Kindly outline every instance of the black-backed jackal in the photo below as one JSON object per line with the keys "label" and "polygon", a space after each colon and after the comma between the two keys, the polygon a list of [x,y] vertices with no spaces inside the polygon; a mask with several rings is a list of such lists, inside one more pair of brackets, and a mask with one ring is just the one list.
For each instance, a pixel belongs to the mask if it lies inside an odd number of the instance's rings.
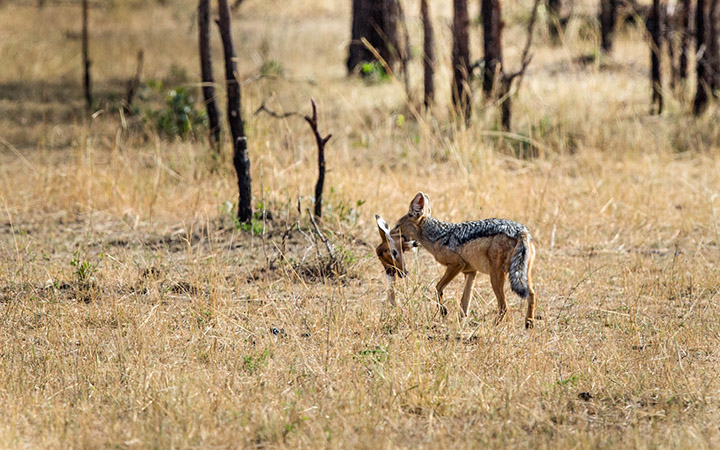
{"label": "black-backed jackal", "polygon": [[399,259],[401,265],[381,256],[387,247],[401,253],[403,243],[415,241],[432,254],[438,262],[447,267],[436,287],[441,314],[447,314],[447,309],[443,304],[443,291],[452,279],[463,272],[466,280],[461,303],[463,315],[467,316],[474,280],[478,272],[489,274],[498,305],[498,321],[503,319],[507,310],[504,288],[506,274],[508,274],[512,291],[528,301],[525,326],[531,329],[534,325],[535,295],[532,282],[531,272],[535,254],[534,243],[527,227],[519,223],[503,219],[490,219],[453,224],[432,218],[429,198],[420,191],[412,200],[408,214],[400,218],[376,251],[388,274],[394,271],[405,273],[404,259]]}

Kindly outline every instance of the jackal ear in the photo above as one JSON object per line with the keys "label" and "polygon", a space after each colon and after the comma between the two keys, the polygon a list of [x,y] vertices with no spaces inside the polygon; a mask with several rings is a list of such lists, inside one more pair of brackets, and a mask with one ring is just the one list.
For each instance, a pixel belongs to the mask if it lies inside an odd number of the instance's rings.
{"label": "jackal ear", "polygon": [[430,203],[429,199],[423,192],[419,192],[413,199],[410,205],[409,212],[410,217],[417,217],[425,215],[429,216],[431,211],[430,208]]}
{"label": "jackal ear", "polygon": [[390,243],[391,239],[390,231],[389,227],[387,223],[383,218],[376,214],[376,220],[379,232],[383,243]]}

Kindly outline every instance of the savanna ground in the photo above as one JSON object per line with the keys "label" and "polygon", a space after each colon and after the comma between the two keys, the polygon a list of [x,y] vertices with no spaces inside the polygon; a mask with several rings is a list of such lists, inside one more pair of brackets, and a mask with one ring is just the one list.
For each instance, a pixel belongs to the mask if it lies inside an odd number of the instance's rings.
{"label": "savanna ground", "polygon": [[[180,140],[158,132],[145,111],[162,107],[162,93],[181,86],[196,94],[198,70],[194,1],[97,3],[91,8],[91,48],[97,105],[92,116],[85,114],[80,83],[79,7],[71,4],[5,2],[0,5],[0,343],[0,441],[3,447],[484,447],[715,447],[720,445],[719,316],[716,305],[720,283],[717,213],[720,178],[718,108],[695,120],[676,96],[661,117],[649,117],[648,50],[638,29],[622,29],[612,56],[597,55],[597,32],[585,18],[572,21],[562,45],[550,47],[544,27],[539,27],[533,61],[514,106],[513,135],[497,133],[495,109],[477,102],[470,128],[457,127],[448,113],[450,2],[432,2],[439,42],[438,105],[432,114],[417,114],[398,82],[366,82],[345,77],[344,60],[349,30],[349,1],[248,1],[233,15],[250,148],[256,208],[272,213],[245,230],[231,219],[236,190],[228,144],[217,158],[203,137]],[[400,308],[385,303],[385,279],[372,249],[379,239],[373,218],[377,212],[393,223],[420,189],[430,196],[435,216],[452,221],[502,216],[528,224],[537,242],[538,327],[528,332],[522,327],[524,303],[512,295],[509,320],[494,327],[495,301],[486,275],[477,278],[469,319],[458,319],[462,281],[454,281],[446,292],[451,312],[445,321],[434,313],[434,286],[443,271],[424,250],[410,258],[410,277],[398,284]],[[264,101],[275,110],[309,112],[311,96],[319,103],[321,132],[334,134],[327,148],[328,170],[323,227],[341,262],[327,272],[327,251],[307,220],[316,173],[315,146],[308,125],[296,118],[281,120],[251,113]],[[517,65],[531,2],[506,2],[506,60]],[[136,117],[117,110],[140,47],[145,51],[144,82]],[[406,4],[414,48],[421,46],[416,4]],[[413,106],[420,99],[420,61],[412,60]],[[213,29],[216,79],[222,76],[221,48]],[[595,4],[578,2],[579,14],[594,15]],[[480,56],[478,29],[473,27],[473,53]]]}

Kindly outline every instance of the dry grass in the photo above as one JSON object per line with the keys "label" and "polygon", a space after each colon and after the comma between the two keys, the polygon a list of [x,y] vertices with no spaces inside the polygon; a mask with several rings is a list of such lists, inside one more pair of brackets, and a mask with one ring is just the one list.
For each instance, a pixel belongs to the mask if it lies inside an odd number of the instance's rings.
{"label": "dry grass", "polygon": [[[270,96],[273,109],[308,111],[310,96],[319,102],[321,132],[329,132],[325,228],[339,256],[343,273],[328,272],[324,247],[316,239],[305,214],[298,219],[297,197],[309,208],[315,176],[315,144],[305,122],[257,116],[248,119],[255,198],[273,213],[262,236],[237,229],[221,205],[236,198],[228,154],[218,169],[205,142],[164,139],[139,119],[122,119],[115,110],[140,46],[146,51],[145,79],[163,79],[169,87],[197,79],[193,2],[182,0],[169,6],[124,2],[92,11],[94,73],[101,113],[88,120],[81,101],[77,7],[51,4],[43,10],[7,3],[0,5],[0,201],[0,380],[0,442],[7,447],[498,447],[717,447],[720,443],[719,316],[716,305],[720,283],[717,192],[720,181],[718,109],[694,121],[681,101],[670,100],[667,115],[648,117],[647,49],[633,29],[620,37],[616,54],[584,67],[573,59],[596,51],[584,24],[575,23],[563,47],[550,48],[542,35],[522,91],[515,102],[515,137],[495,133],[495,109],[480,107],[469,130],[453,127],[446,111],[449,70],[448,27],[438,26],[443,56],[438,82],[441,103],[433,115],[414,115],[397,83],[369,84],[344,77],[343,61],[349,23],[347,2],[246,2],[234,21],[243,78],[251,78],[267,60],[283,65],[283,77],[256,80],[244,88],[244,110],[250,112]],[[430,195],[435,216],[452,221],[497,216],[527,223],[537,240],[538,327],[527,333],[522,326],[522,303],[512,296],[510,320],[494,327],[495,300],[486,277],[478,278],[469,319],[460,321],[453,303],[447,321],[435,316],[433,287],[442,270],[425,251],[410,259],[411,277],[399,284],[399,309],[385,305],[384,277],[373,253],[375,212],[395,220],[419,189]],[[521,19],[530,2],[508,6],[507,59],[516,63],[522,39]],[[448,3],[433,2],[438,24],[448,24]],[[457,280],[446,294],[454,302],[462,292]],[[420,87],[419,61],[413,61],[413,84]],[[420,36],[413,4],[411,34]],[[216,75],[221,73],[219,46],[216,50]],[[533,159],[517,159],[517,154],[540,153]]]}

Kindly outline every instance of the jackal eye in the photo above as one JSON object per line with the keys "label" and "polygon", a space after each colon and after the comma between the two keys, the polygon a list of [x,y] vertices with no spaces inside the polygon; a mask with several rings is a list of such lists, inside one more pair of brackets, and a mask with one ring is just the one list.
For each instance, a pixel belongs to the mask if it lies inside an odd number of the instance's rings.
{"label": "jackal eye", "polygon": [[396,249],[392,249],[392,255],[394,259],[397,259],[398,255],[398,253]]}

